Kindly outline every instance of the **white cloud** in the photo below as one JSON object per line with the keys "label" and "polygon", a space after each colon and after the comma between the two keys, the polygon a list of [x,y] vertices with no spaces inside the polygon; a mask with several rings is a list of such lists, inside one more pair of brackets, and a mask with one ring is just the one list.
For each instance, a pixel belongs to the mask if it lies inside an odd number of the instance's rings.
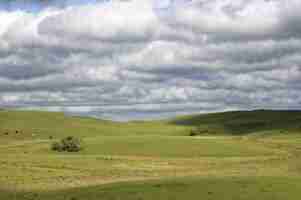
{"label": "white cloud", "polygon": [[248,109],[254,107],[280,108],[284,107],[295,108],[300,106],[301,100],[301,42],[300,11],[301,5],[299,1],[253,0],[249,1],[211,0],[178,1],[174,3],[166,2],[155,3],[150,0],[133,0],[129,1],[60,7],[49,7],[38,12],[10,11],[0,10],[0,106],[57,106],[67,112],[75,112],[77,106],[88,106],[79,111],[84,112],[102,112],[101,116],[116,116],[104,108],[96,109],[97,105],[104,104],[117,112],[125,105],[134,105],[122,110],[126,113],[135,108],[137,112],[148,112],[161,109],[168,113],[172,113],[200,111],[226,110],[232,108]]}

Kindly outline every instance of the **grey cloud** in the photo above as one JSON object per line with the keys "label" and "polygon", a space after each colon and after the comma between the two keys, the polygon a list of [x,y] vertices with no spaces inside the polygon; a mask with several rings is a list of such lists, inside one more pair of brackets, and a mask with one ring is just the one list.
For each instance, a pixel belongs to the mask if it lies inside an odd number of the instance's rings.
{"label": "grey cloud", "polygon": [[247,1],[208,1],[176,5],[167,12],[153,8],[150,0],[134,0],[117,4],[77,6],[73,8],[54,8],[36,13],[15,12],[11,13],[0,11],[0,22],[5,21],[0,26],[0,106],[35,107],[60,110],[70,113],[77,113],[103,117],[120,117],[124,119],[140,117],[168,116],[181,113],[222,111],[232,109],[273,108],[299,108],[301,103],[301,46],[299,14],[300,3],[296,0],[290,2],[257,0]]}
{"label": "grey cloud", "polygon": [[53,74],[57,72],[56,70],[48,69],[43,69],[41,66],[41,68],[37,70],[36,67],[35,67],[31,65],[24,65],[12,64],[8,64],[1,67],[0,68],[0,76],[15,80],[31,79],[35,77],[42,77],[48,75]]}

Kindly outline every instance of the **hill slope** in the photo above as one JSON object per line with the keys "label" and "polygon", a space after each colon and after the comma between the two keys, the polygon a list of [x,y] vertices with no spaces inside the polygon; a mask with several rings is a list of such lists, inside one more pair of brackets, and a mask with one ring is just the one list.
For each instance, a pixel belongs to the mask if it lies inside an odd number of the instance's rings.
{"label": "hill slope", "polygon": [[[215,199],[298,199],[300,195],[301,179],[301,162],[300,157],[301,134],[300,127],[301,112],[295,111],[247,111],[183,116],[167,120],[141,122],[137,121],[124,123],[86,118],[66,116],[62,113],[15,111],[9,111],[1,110],[0,118],[0,199],[51,199],[55,200],[72,199],[105,199],[134,199],[138,200],[159,199]],[[82,137],[85,147],[80,153],[68,153],[51,151],[51,142],[68,135]],[[197,127],[205,137],[189,137],[191,130]],[[264,135],[273,136],[281,133],[281,137],[260,137]],[[250,135],[238,138],[232,135]]]}
{"label": "hill slope", "polygon": [[301,111],[283,111],[261,110],[255,110],[253,111],[239,111],[219,113],[186,116],[180,117],[170,121],[170,123],[178,125],[187,126],[195,126],[199,127],[200,131],[209,134],[218,134],[243,135],[253,133],[271,133],[275,134],[279,133],[283,134],[288,133],[301,133]]}
{"label": "hill slope", "polygon": [[211,135],[241,135],[253,133],[274,134],[280,134],[301,133],[301,111],[267,111],[263,110],[251,111],[243,111],[183,116],[168,120],[149,121],[141,122],[137,121],[133,122],[116,122],[105,120],[101,120],[90,118],[75,117],[67,116],[62,113],[50,112],[26,111],[14,111],[0,110],[0,135],[7,135],[13,138],[34,138],[63,137],[67,135],[76,135],[80,137],[103,136],[151,135],[173,136],[184,136],[189,134],[194,127],[198,127],[200,134]]}
{"label": "hill slope", "polygon": [[33,137],[39,138],[58,137],[63,137],[69,135],[75,135],[81,137],[108,136],[145,135],[184,135],[188,132],[186,127],[169,124],[161,121],[147,122],[128,122],[126,123],[116,122],[85,117],[75,117],[64,115],[63,113],[53,112],[27,111],[0,110],[0,136],[6,134],[15,138],[27,138],[31,139]]}
{"label": "hill slope", "polygon": [[276,178],[272,177],[258,178],[250,178],[245,177],[241,178],[204,178],[200,179],[194,178],[186,178],[157,181],[151,181],[132,183],[120,183],[103,186],[76,188],[62,191],[38,193],[30,192],[25,192],[14,195],[13,193],[9,194],[5,191],[1,191],[0,196],[1,199],[13,199],[15,196],[18,199],[34,199],[52,200],[75,199],[81,200],[82,199],[97,200],[101,199],[108,200],[118,199],[127,200],[154,200],[152,199],[163,200],[169,199],[178,200],[182,200],[186,199],[193,200],[205,199],[218,200],[222,199],[227,200],[239,199],[246,200],[262,199],[267,200],[281,200],[286,199],[295,200],[299,199],[300,192],[299,191],[298,186],[300,186],[300,178]]}

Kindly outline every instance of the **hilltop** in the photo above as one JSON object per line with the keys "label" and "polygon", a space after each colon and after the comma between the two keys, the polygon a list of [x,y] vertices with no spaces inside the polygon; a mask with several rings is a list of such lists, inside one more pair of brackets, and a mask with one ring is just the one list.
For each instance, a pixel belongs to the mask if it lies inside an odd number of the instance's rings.
{"label": "hilltop", "polygon": [[[64,115],[64,113],[55,112],[25,111],[0,110],[0,134],[8,133],[16,138],[30,138],[35,137],[39,138],[58,137],[62,137],[68,135],[76,135],[81,137],[102,136],[152,135],[171,136],[187,136],[193,128],[199,128],[200,134],[209,135],[236,135],[259,134],[269,135],[270,134],[292,134],[301,133],[301,111],[277,111],[265,110],[243,111],[226,112],[222,113],[204,114],[181,116],[165,120],[144,121],[118,122],[85,117],[75,117]],[[20,134],[14,134],[17,130]]]}
{"label": "hilltop", "polygon": [[301,111],[291,110],[254,110],[252,111],[237,111],[218,113],[195,115],[190,115],[186,116],[178,117],[170,121],[170,123],[178,125],[199,127],[202,131],[203,130],[209,134],[228,135],[243,135],[255,133],[278,134],[301,133]]}

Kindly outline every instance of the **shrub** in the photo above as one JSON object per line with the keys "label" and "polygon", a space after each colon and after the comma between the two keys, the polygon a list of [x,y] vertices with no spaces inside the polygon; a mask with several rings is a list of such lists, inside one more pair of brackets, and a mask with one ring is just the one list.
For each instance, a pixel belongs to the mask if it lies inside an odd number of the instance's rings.
{"label": "shrub", "polygon": [[78,152],[83,149],[82,143],[80,139],[70,136],[69,137],[63,138],[61,141],[52,143],[51,149],[55,151],[56,151],[63,152],[61,151],[70,152]]}
{"label": "shrub", "polygon": [[192,129],[191,128],[189,136],[195,136],[205,134],[209,132],[207,129],[202,129],[202,127],[196,127]]}
{"label": "shrub", "polygon": [[61,143],[59,142],[53,142],[51,146],[51,150],[55,151],[59,151],[59,152],[63,151],[63,147]]}
{"label": "shrub", "polygon": [[190,132],[189,136],[195,136],[199,134],[194,130],[196,129],[192,129]]}
{"label": "shrub", "polygon": [[63,150],[65,151],[72,152],[77,152],[81,150],[82,149],[80,140],[77,138],[70,136],[65,138],[64,137],[61,142],[63,146]]}

